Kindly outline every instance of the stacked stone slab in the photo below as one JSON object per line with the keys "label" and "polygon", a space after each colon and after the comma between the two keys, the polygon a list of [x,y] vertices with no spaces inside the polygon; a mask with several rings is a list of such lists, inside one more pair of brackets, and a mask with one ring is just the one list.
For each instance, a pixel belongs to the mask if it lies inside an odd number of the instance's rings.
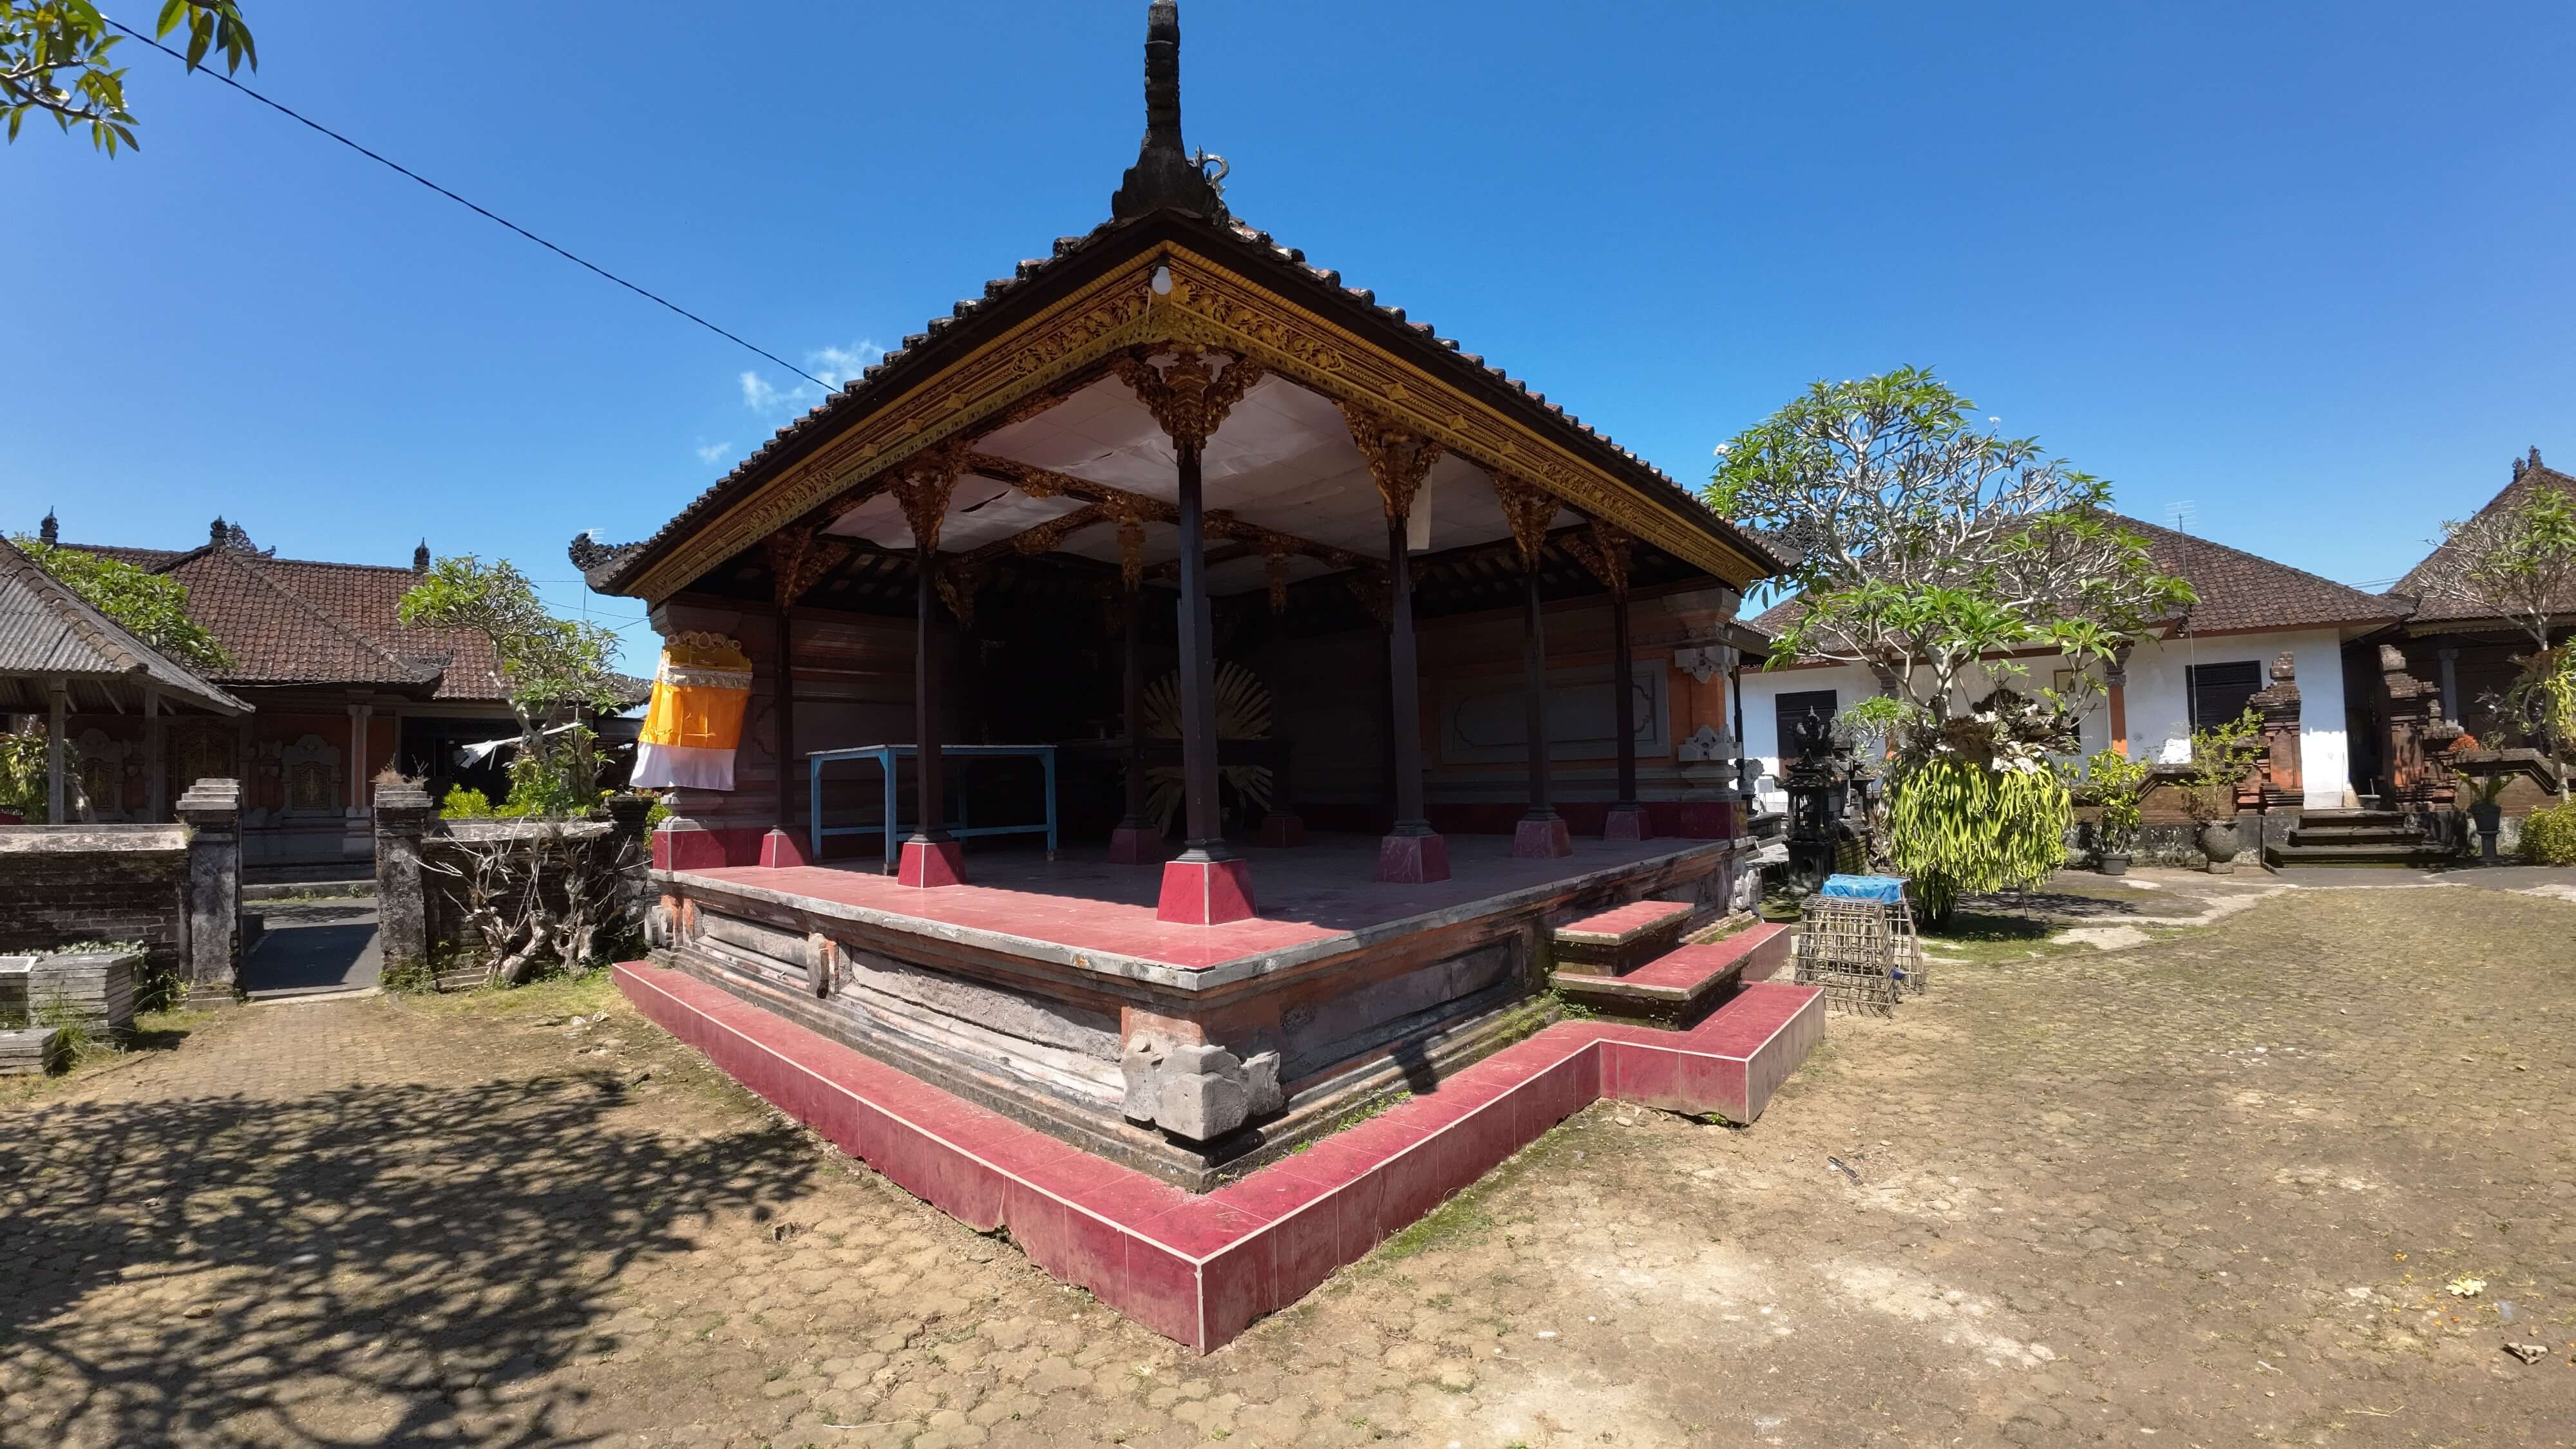
{"label": "stacked stone slab", "polygon": [[145,957],[140,949],[50,954],[16,959],[27,961],[25,992],[30,1023],[51,1026],[80,1025],[94,1035],[122,1035],[132,1029],[135,1007],[135,982]]}
{"label": "stacked stone slab", "polygon": [[34,1074],[54,1069],[67,1055],[67,1033],[60,1027],[0,1030],[0,1076]]}
{"label": "stacked stone slab", "polygon": [[1715,941],[1683,945],[1678,936],[1690,917],[1690,907],[1650,901],[1635,903],[1561,926],[1552,933],[1556,964],[1551,979],[1560,999],[1594,1014],[1669,1030],[1685,1030],[1706,1019],[1748,983],[1770,980],[1788,963],[1791,938],[1785,926],[1761,921],[1741,926]]}

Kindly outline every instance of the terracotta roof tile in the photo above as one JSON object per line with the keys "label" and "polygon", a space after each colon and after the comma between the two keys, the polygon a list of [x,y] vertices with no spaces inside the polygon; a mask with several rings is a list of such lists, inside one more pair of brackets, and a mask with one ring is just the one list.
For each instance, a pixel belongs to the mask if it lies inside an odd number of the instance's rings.
{"label": "terracotta roof tile", "polygon": [[[2159,569],[2190,581],[2200,601],[2189,610],[2189,628],[2199,633],[2233,630],[2310,628],[2397,621],[2408,615],[2405,601],[2357,589],[2251,553],[2124,516],[2112,515],[2114,522],[2146,539],[2151,559]],[[1775,638],[1804,615],[1804,598],[1792,596],[1752,619],[1752,626]]]}
{"label": "terracotta roof tile", "polygon": [[[2449,551],[2448,543],[2437,547],[2389,591],[2392,595],[2419,601],[2411,617],[2417,621],[2462,621],[2497,617],[2492,607],[2465,598],[2431,592],[2426,575]],[[2517,506],[2545,486],[2576,494],[2576,478],[2540,463],[2536,448],[2526,465],[2519,465],[2511,481],[2473,516],[2481,517]],[[2552,612],[2576,613],[2576,587],[2571,587],[2564,596],[2550,600]]]}

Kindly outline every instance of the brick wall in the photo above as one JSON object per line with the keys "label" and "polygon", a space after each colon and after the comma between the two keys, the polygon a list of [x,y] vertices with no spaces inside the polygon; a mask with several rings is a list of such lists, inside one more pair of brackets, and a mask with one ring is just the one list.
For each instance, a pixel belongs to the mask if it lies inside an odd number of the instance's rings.
{"label": "brick wall", "polygon": [[0,953],[46,949],[83,940],[142,941],[152,973],[185,973],[187,827],[174,825],[0,827]]}

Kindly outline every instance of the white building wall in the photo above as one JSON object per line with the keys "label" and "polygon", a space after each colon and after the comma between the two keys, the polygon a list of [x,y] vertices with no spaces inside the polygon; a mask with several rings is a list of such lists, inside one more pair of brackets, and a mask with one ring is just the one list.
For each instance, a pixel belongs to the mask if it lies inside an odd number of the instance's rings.
{"label": "white building wall", "polygon": [[[2341,805],[2349,774],[2340,637],[2332,630],[2229,635],[2141,643],[2128,661],[2125,712],[2132,759],[2187,758],[2189,727],[2185,669],[2188,665],[2254,661],[2267,673],[2272,659],[2285,649],[2292,653],[2302,694],[2302,776],[2309,808],[2333,808]],[[1861,666],[1833,665],[1744,674],[1745,754],[1758,759],[1763,773],[1780,774],[1782,747],[1776,724],[1776,702],[1779,694],[1834,689],[1841,708],[1878,693],[1873,676]],[[2108,702],[2098,699],[2080,727],[2084,753],[2109,748]],[[2029,673],[2016,686],[2033,689],[2050,685],[2064,660],[2053,657],[2022,660]],[[1964,691],[1971,699],[1988,691],[1993,683],[1979,672]]]}

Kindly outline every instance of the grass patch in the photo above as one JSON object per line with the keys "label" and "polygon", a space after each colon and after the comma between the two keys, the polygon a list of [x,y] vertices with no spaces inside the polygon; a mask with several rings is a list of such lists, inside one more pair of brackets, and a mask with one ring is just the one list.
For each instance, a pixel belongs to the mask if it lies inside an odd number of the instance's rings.
{"label": "grass patch", "polygon": [[550,976],[516,988],[498,985],[467,992],[405,996],[402,1000],[407,1008],[470,1015],[512,1014],[535,1018],[592,1014],[623,998],[605,968],[574,975]]}

